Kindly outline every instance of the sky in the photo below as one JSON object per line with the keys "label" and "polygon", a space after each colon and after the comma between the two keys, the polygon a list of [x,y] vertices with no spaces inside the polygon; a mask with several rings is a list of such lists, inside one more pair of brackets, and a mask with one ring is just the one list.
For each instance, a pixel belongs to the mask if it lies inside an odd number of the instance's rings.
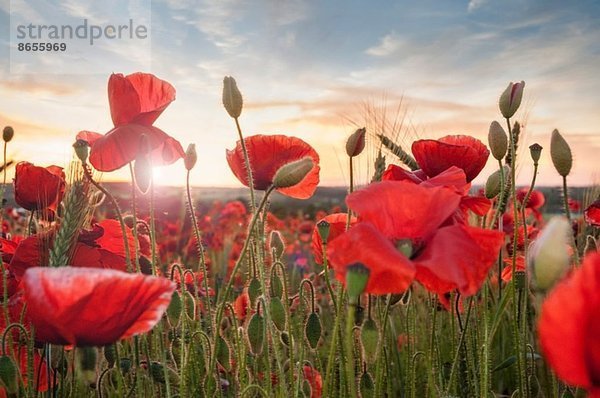
{"label": "sky", "polygon": [[[408,150],[413,139],[438,138],[450,134],[471,134],[486,143],[490,122],[502,119],[496,102],[510,81],[526,81],[523,103],[515,119],[523,123],[518,184],[528,184],[533,173],[526,147],[535,142],[544,146],[538,179],[540,185],[558,185],[562,182],[552,167],[549,152],[551,130],[557,128],[571,146],[575,158],[570,185],[599,184],[600,115],[600,1],[577,2],[514,0],[428,1],[276,0],[254,1],[235,0],[203,1],[171,0],[91,1],[0,0],[0,126],[12,125],[17,133],[8,148],[9,159],[30,161],[40,165],[67,165],[72,155],[71,145],[78,130],[89,130],[104,133],[112,128],[106,89],[109,73],[150,72],[171,83],[177,89],[177,98],[154,124],[181,142],[184,147],[195,142],[199,160],[192,174],[192,183],[204,186],[240,186],[225,161],[225,150],[234,148],[238,132],[221,104],[222,77],[234,76],[245,99],[240,123],[245,134],[284,134],[297,136],[312,145],[321,156],[321,185],[347,185],[348,179],[344,140],[358,127],[367,126],[369,146],[356,166],[358,183],[367,183],[377,145],[376,133],[384,133],[397,139]],[[130,15],[149,28],[148,38],[118,44],[103,39],[73,55],[68,52],[39,56],[30,65],[20,64],[15,47],[15,23],[77,24],[84,19],[99,25],[127,21]],[[184,184],[185,173],[182,162],[155,171],[158,183],[172,185]],[[128,170],[103,174],[103,180],[129,179]],[[482,183],[497,166],[492,158],[475,183]],[[388,164],[397,162],[387,153]],[[68,44],[83,46],[83,41]]]}

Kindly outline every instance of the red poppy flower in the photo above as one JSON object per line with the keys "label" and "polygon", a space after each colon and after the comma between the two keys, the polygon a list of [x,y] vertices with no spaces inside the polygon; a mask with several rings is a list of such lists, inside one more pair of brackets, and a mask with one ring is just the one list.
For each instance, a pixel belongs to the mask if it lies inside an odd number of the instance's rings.
{"label": "red poppy flower", "polygon": [[44,209],[48,208],[55,211],[65,189],[65,175],[62,168],[57,166],[41,167],[36,166],[28,162],[20,162],[16,165],[14,182],[15,196],[15,201],[22,207],[31,211]]}
{"label": "red poppy flower", "polygon": [[100,346],[110,344],[118,340],[149,331],[159,322],[169,303],[176,284],[164,278],[159,278],[136,274],[129,274],[115,270],[87,269],[68,267],[49,268],[36,267],[27,270],[23,279],[28,315],[35,328],[37,341],[61,345],[72,344],[78,346]]}
{"label": "red poppy flower", "polygon": [[489,151],[485,145],[480,141],[470,136],[460,135],[451,135],[435,140],[428,139],[415,141],[412,146],[412,152],[418,164],[428,177],[433,177],[441,173],[453,165],[465,171],[467,182],[472,181],[481,171],[484,167],[489,156]]}
{"label": "red poppy flower", "polygon": [[456,220],[461,220],[466,223],[466,211],[470,210],[477,215],[484,216],[491,209],[491,201],[485,197],[479,196],[469,196],[468,194],[472,185],[466,181],[466,176],[464,171],[456,166],[452,166],[434,177],[430,178],[421,170],[412,171],[408,171],[396,165],[389,165],[381,179],[385,181],[410,181],[416,184],[423,184],[423,186],[433,187],[437,186],[446,187],[461,195],[460,208],[461,212],[456,214]]}
{"label": "red poppy flower", "polygon": [[585,221],[589,224],[596,227],[600,227],[600,199],[598,199],[589,206],[584,212]]}
{"label": "red poppy flower", "polygon": [[304,379],[308,382],[311,387],[311,394],[310,398],[320,398],[322,395],[322,377],[320,373],[314,368],[305,364],[303,367],[303,375]]}
{"label": "red poppy flower", "polygon": [[[255,190],[266,190],[272,185],[275,174],[283,165],[308,157],[313,160],[313,167],[300,183],[290,187],[276,189],[281,193],[287,196],[300,199],[306,199],[312,196],[319,182],[319,157],[316,151],[308,144],[299,138],[282,135],[255,135],[244,139],[246,146],[252,170],[252,174]],[[241,144],[238,140],[236,147],[232,150],[227,150],[226,157],[231,170],[242,184],[249,186],[248,178]]]}
{"label": "red poppy flower", "polygon": [[598,337],[600,330],[600,319],[598,315],[600,311],[600,254],[594,253],[585,258],[581,267],[575,270],[568,278],[557,285],[551,292],[542,306],[542,312],[539,323],[539,333],[540,343],[547,360],[558,376],[568,384],[581,387],[587,389],[591,397],[600,397],[600,341]]}
{"label": "red poppy flower", "polygon": [[[504,258],[504,262],[506,265],[502,271],[501,277],[504,282],[509,282],[512,278],[512,257]],[[515,271],[526,271],[526,263],[524,255],[517,255],[515,265]]]}
{"label": "red poppy flower", "polygon": [[404,181],[383,181],[369,186],[348,196],[347,203],[358,215],[359,222],[347,232],[335,239],[329,247],[328,254],[339,280],[344,282],[346,268],[359,262],[370,270],[369,278],[365,292],[374,294],[397,293],[404,291],[415,276],[428,289],[440,295],[457,288],[463,295],[472,295],[480,288],[503,243],[503,233],[457,224],[441,227],[459,206],[460,195],[444,187],[427,187]]}
{"label": "red poppy flower", "polygon": [[[328,244],[346,231],[346,225],[348,216],[347,213],[334,213],[323,218],[318,222],[324,221],[328,222],[330,226],[329,229],[329,235],[327,241]],[[323,253],[322,240],[317,226],[312,231],[312,250],[314,258],[316,264],[323,264]],[[357,221],[356,217],[352,216],[350,221],[350,225],[354,225]]]}
{"label": "red poppy flower", "polygon": [[152,150],[151,156],[153,165],[163,165],[170,164],[185,156],[185,152],[179,142],[161,130],[152,125],[164,110],[175,98],[175,89],[167,82],[162,80],[151,74],[135,73],[131,75],[112,74],[108,83],[108,91],[111,116],[115,127],[105,135],[87,131],[78,132],[77,138],[88,142],[91,147],[89,161],[99,171],[113,171],[122,167],[135,159],[138,153],[141,137],[145,135]]}
{"label": "red poppy flower", "polygon": [[[73,253],[70,260],[70,265],[74,267],[97,268],[106,268],[127,271],[127,266],[122,235],[119,223],[114,220],[105,220],[98,224],[95,224],[94,229],[90,231],[84,230],[80,233],[78,241],[74,246]],[[21,279],[28,268],[47,265],[49,248],[54,238],[53,233],[45,233],[30,236],[19,243],[10,262],[10,269],[18,281]],[[130,252],[133,260],[135,252],[134,238],[130,229],[126,227],[129,244]]]}

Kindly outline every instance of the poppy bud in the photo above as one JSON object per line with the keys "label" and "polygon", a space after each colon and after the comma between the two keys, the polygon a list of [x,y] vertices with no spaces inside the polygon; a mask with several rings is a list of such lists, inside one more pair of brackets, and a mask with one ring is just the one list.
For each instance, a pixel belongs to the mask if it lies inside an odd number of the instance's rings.
{"label": "poppy bud", "polygon": [[502,94],[499,100],[499,108],[502,114],[505,118],[509,118],[513,116],[516,112],[521,104],[525,82],[521,81],[520,83],[510,83]]}
{"label": "poppy bud", "polygon": [[353,157],[357,156],[364,150],[365,146],[365,142],[366,128],[363,127],[356,130],[348,139],[346,143],[346,151],[349,157]]}
{"label": "poppy bud", "polygon": [[327,243],[330,231],[330,224],[329,222],[325,220],[321,220],[321,221],[317,223],[318,232],[321,238],[323,244]]}
{"label": "poppy bud", "polygon": [[286,323],[286,318],[285,309],[281,300],[279,297],[272,297],[270,302],[270,306],[271,318],[273,322],[279,331],[284,331]]}
{"label": "poppy bud", "polygon": [[289,335],[287,332],[283,331],[280,335],[280,339],[281,343],[285,345],[285,346],[289,346],[290,340]]}
{"label": "poppy bud", "polygon": [[487,199],[491,199],[495,198],[500,192],[502,188],[501,185],[501,173],[503,171],[505,178],[508,174],[510,170],[506,164],[501,172],[501,169],[500,169],[491,174],[488,178],[484,189],[484,193]]}
{"label": "poppy bud", "polygon": [[122,373],[124,374],[128,373],[131,369],[132,365],[132,360],[129,358],[121,358],[119,366]]}
{"label": "poppy bud", "polygon": [[314,164],[310,157],[305,157],[305,158],[295,161],[286,164],[277,170],[273,179],[273,184],[275,188],[286,188],[294,186],[300,183],[312,169]]}
{"label": "poppy bud", "polygon": [[317,348],[322,332],[322,328],[320,319],[319,315],[315,312],[311,312],[307,319],[305,326],[305,334],[306,340],[310,348],[314,350]]}
{"label": "poppy bud", "polygon": [[551,139],[550,150],[551,158],[555,168],[560,176],[566,177],[570,172],[572,165],[572,156],[570,148],[566,141],[558,131],[556,128],[552,133]]}
{"label": "poppy bud", "polygon": [[80,139],[78,139],[73,145],[74,150],[76,155],[84,165],[86,163],[88,158],[89,152],[89,146],[88,142]]}
{"label": "poppy bud", "polygon": [[494,158],[498,160],[502,160],[506,154],[508,147],[508,140],[506,132],[503,128],[497,121],[493,121],[490,126],[489,130],[488,139],[489,146],[491,151]]}
{"label": "poppy bud", "polygon": [[279,231],[275,230],[271,232],[270,237],[270,246],[271,250],[275,252],[275,255],[276,259],[280,259],[283,254],[285,249],[285,245],[283,241],[283,239]]}
{"label": "poppy bud", "polygon": [[176,326],[179,322],[182,313],[183,307],[182,300],[180,294],[176,291],[174,291],[169,305],[166,311],[167,317],[171,326]]}
{"label": "poppy bud", "polygon": [[236,82],[234,78],[230,76],[226,76],[223,81],[223,94],[222,98],[223,104],[226,110],[231,117],[235,119],[239,117],[241,113],[243,106],[243,100],[242,95],[237,86]]}
{"label": "poppy bud", "polygon": [[12,359],[6,355],[2,355],[0,358],[0,379],[1,385],[3,385],[8,395],[12,395],[17,393],[18,389],[18,379],[19,371],[16,365]]}
{"label": "poppy bud", "polygon": [[5,126],[3,130],[3,139],[6,143],[11,141],[14,136],[14,129],[10,126]]}
{"label": "poppy bud", "polygon": [[569,266],[570,262],[570,256],[568,245],[572,231],[569,221],[565,217],[559,216],[551,219],[535,241],[532,244],[529,253],[529,265],[531,269],[531,274],[536,287],[542,291],[547,291],[552,288],[557,281],[561,278]]}
{"label": "poppy bud", "polygon": [[273,273],[271,279],[270,287],[271,291],[271,296],[274,297],[282,298],[283,296],[283,285],[281,280],[277,273]]}
{"label": "poppy bud", "polygon": [[248,296],[250,300],[251,305],[253,308],[257,298],[260,296],[261,292],[261,285],[259,280],[255,277],[253,278],[252,278],[248,286]]}
{"label": "poppy bud", "polygon": [[536,143],[533,144],[529,146],[530,152],[531,157],[534,162],[534,164],[537,164],[540,158],[543,147],[540,145]]}
{"label": "poppy bud", "polygon": [[189,144],[186,150],[185,156],[184,159],[184,164],[185,168],[189,171],[192,170],[195,165],[197,161],[197,155],[196,151],[195,144]]}
{"label": "poppy bud", "polygon": [[150,374],[152,378],[155,382],[161,383],[165,383],[165,376],[164,367],[161,363],[154,361],[150,363]]}
{"label": "poppy bud", "polygon": [[369,372],[365,371],[361,376],[360,381],[360,387],[361,397],[367,398],[368,397],[373,397],[374,395],[374,382]]}
{"label": "poppy bud", "polygon": [[152,167],[148,157],[149,156],[143,155],[137,157],[134,163],[133,170],[134,168],[134,177],[135,183],[138,188],[142,194],[148,193],[152,178]]}
{"label": "poppy bud", "polygon": [[228,372],[231,368],[230,355],[230,351],[229,346],[226,340],[219,334],[217,341],[215,352],[216,358],[218,363]]}
{"label": "poppy bud", "polygon": [[261,354],[263,350],[264,343],[265,337],[265,322],[263,317],[256,312],[250,319],[248,323],[246,331],[249,344],[250,351],[253,355],[257,356]]}
{"label": "poppy bud", "polygon": [[361,327],[360,337],[363,349],[365,355],[365,359],[368,363],[372,363],[376,358],[377,351],[379,342],[379,330],[375,321],[370,317],[368,317]]}
{"label": "poppy bud", "polygon": [[370,270],[360,263],[356,263],[347,267],[346,278],[346,286],[350,304],[352,305],[356,305],[358,298],[363,292],[367,285],[369,278]]}
{"label": "poppy bud", "polygon": [[194,295],[191,294],[190,291],[186,290],[182,293],[183,303],[185,304],[185,308],[186,314],[190,320],[196,320],[196,301]]}

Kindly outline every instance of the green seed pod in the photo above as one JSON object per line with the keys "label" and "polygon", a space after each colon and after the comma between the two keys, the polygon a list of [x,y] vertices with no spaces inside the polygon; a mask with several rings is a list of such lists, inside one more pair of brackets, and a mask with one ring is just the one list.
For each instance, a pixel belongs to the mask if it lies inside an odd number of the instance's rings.
{"label": "green seed pod", "polygon": [[254,307],[256,302],[256,299],[260,296],[261,292],[261,286],[260,281],[256,278],[252,278],[248,286],[248,294],[250,301],[252,307]]}
{"label": "green seed pod", "polygon": [[226,110],[231,117],[235,119],[239,117],[241,114],[243,106],[243,98],[241,93],[237,86],[236,82],[234,78],[230,76],[225,76],[223,82],[223,91],[222,98],[223,104]]}
{"label": "green seed pod", "polygon": [[364,291],[368,283],[369,278],[370,274],[370,270],[361,263],[356,263],[347,267],[346,278],[346,286],[350,304],[354,306],[357,302],[359,297]]}
{"label": "green seed pod", "polygon": [[294,186],[300,183],[313,168],[314,164],[312,158],[306,157],[299,160],[288,163],[278,169],[273,178],[273,186],[277,188],[286,188]]}
{"label": "green seed pod", "polygon": [[264,343],[265,337],[265,319],[256,312],[250,319],[246,329],[247,337],[249,344],[250,351],[253,355],[257,356],[261,354],[263,350]]}
{"label": "green seed pod", "polygon": [[165,377],[164,368],[162,364],[158,362],[153,361],[150,365],[149,372],[153,381],[164,384],[165,382]]}
{"label": "green seed pod", "polygon": [[116,360],[116,347],[114,344],[110,344],[103,347],[103,351],[104,357],[108,363],[108,367],[110,368],[114,367]]}
{"label": "green seed pod", "polygon": [[322,327],[319,315],[315,312],[312,312],[308,317],[305,326],[305,334],[306,340],[310,348],[314,350],[317,348],[321,335],[322,331]]}
{"label": "green seed pod", "polygon": [[374,382],[370,373],[365,371],[361,376],[360,383],[360,387],[361,397],[364,398],[372,398],[374,395],[374,389],[375,387]]}
{"label": "green seed pod", "polygon": [[537,164],[541,156],[541,152],[543,148],[542,146],[536,143],[533,144],[529,146],[530,152],[531,157],[534,162],[534,164]]}
{"label": "green seed pod", "polygon": [[12,358],[6,355],[2,355],[0,358],[0,382],[4,387],[8,395],[16,394],[19,388],[18,377],[19,379],[19,371],[17,367]]}
{"label": "green seed pod", "polygon": [[330,223],[325,220],[321,220],[321,221],[317,223],[317,226],[319,234],[323,243],[326,243],[328,239],[330,231]]}
{"label": "green seed pod", "polygon": [[365,321],[362,326],[360,336],[361,341],[366,362],[369,363],[373,363],[377,356],[378,347],[379,343],[379,331],[378,327],[376,323],[373,319],[369,317]]}
{"label": "green seed pod", "polygon": [[525,272],[523,271],[516,271],[514,275],[514,280],[515,286],[517,290],[522,290],[526,287],[527,281],[527,277]]}
{"label": "green seed pod", "polygon": [[283,296],[283,284],[280,277],[279,276],[276,272],[274,272],[271,277],[270,286],[271,292],[271,296],[274,297],[282,298]]}
{"label": "green seed pod", "polygon": [[84,165],[87,161],[89,153],[89,145],[86,141],[79,139],[73,145],[74,150],[76,155],[80,160]]}
{"label": "green seed pod", "polygon": [[488,139],[489,146],[491,151],[494,158],[498,160],[502,160],[507,153],[508,145],[508,138],[506,133],[502,126],[496,121],[493,121],[490,126],[489,130]]}
{"label": "green seed pod", "polygon": [[230,351],[229,346],[226,340],[220,335],[218,336],[215,353],[218,362],[226,371],[230,371],[231,369]]}
{"label": "green seed pod", "polygon": [[566,141],[558,131],[556,128],[552,133],[551,139],[550,152],[552,161],[556,170],[561,176],[566,177],[570,173],[572,166],[572,156],[570,147]]}
{"label": "green seed pod", "polygon": [[271,298],[270,302],[270,306],[271,318],[276,327],[280,331],[284,331],[286,324],[286,314],[284,306],[280,298],[275,296]]}
{"label": "green seed pod", "polygon": [[174,291],[169,305],[166,312],[167,313],[167,317],[171,326],[175,326],[179,323],[183,308],[182,298],[178,292]]}

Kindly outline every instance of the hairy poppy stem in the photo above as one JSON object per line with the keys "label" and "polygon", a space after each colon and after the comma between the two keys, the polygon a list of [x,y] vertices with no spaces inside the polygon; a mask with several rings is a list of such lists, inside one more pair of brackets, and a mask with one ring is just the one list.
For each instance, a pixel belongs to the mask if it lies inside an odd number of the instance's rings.
{"label": "hairy poppy stem", "polygon": [[[251,200],[250,207],[253,214],[256,212],[256,205],[254,187],[253,175],[250,162],[249,155],[247,149],[239,122],[239,120],[236,116],[234,119],[240,141],[240,143],[244,157],[245,165],[247,173],[249,187]],[[252,229],[250,232],[252,233]]]}
{"label": "hairy poppy stem", "polygon": [[[528,397],[529,393],[527,386],[525,363],[525,359],[523,353],[521,343],[521,336],[519,331],[520,305],[517,289],[512,290],[513,309],[514,307],[512,323],[515,353],[517,360],[517,374],[520,397]],[[512,284],[516,283],[514,277],[516,269],[517,245],[518,240],[519,220],[518,208],[516,194],[516,142],[517,138],[513,132],[511,127],[510,118],[506,119],[510,142],[511,168],[511,196],[513,204],[513,212],[514,226],[512,252],[511,254],[512,262],[512,273],[513,277]],[[527,341],[524,337],[523,341]]]}
{"label": "hairy poppy stem", "polygon": [[[203,285],[205,292],[205,301],[209,322],[213,321],[212,314],[208,281],[208,275],[205,258],[205,250],[202,241],[201,231],[199,230],[192,199],[190,183],[190,174],[191,170],[188,170],[186,177],[186,190],[188,206],[190,214],[192,226],[196,240],[199,258],[199,265],[203,275]],[[211,324],[211,332],[216,330],[215,326]]]}
{"label": "hairy poppy stem", "polygon": [[133,226],[132,231],[134,239],[134,247],[135,253],[134,257],[135,261],[135,272],[141,272],[139,260],[139,246],[137,226],[137,207],[135,179],[134,171],[133,166],[133,162],[130,162],[129,165],[131,179],[132,211],[132,222]]}
{"label": "hairy poppy stem", "polygon": [[[569,206],[568,201],[568,196],[567,177],[565,174],[562,178],[563,182],[563,188],[562,186],[563,194],[563,203],[565,214],[570,224],[571,222],[571,215]],[[570,234],[573,245],[573,258],[576,264],[579,264],[579,256],[577,244],[575,237],[573,233]]]}
{"label": "hairy poppy stem", "polygon": [[[218,329],[222,319],[225,307],[223,304],[226,300],[231,291],[233,284],[235,275],[238,271],[249,249],[252,233],[255,227],[262,209],[265,205],[269,196],[275,188],[272,185],[265,193],[259,206],[256,212],[254,212],[248,229],[248,235],[240,252],[240,254],[233,268],[227,283],[221,294],[222,299],[221,304],[217,306],[215,321],[214,345],[216,348],[219,335]],[[209,369],[213,370],[215,369],[216,355],[212,355],[211,361]]]}
{"label": "hairy poppy stem", "polygon": [[349,304],[346,318],[345,339],[346,351],[347,355],[345,363],[346,365],[345,369],[348,386],[348,392],[350,397],[355,398],[357,397],[357,389],[354,354],[354,328],[355,312],[357,309],[357,304]]}

